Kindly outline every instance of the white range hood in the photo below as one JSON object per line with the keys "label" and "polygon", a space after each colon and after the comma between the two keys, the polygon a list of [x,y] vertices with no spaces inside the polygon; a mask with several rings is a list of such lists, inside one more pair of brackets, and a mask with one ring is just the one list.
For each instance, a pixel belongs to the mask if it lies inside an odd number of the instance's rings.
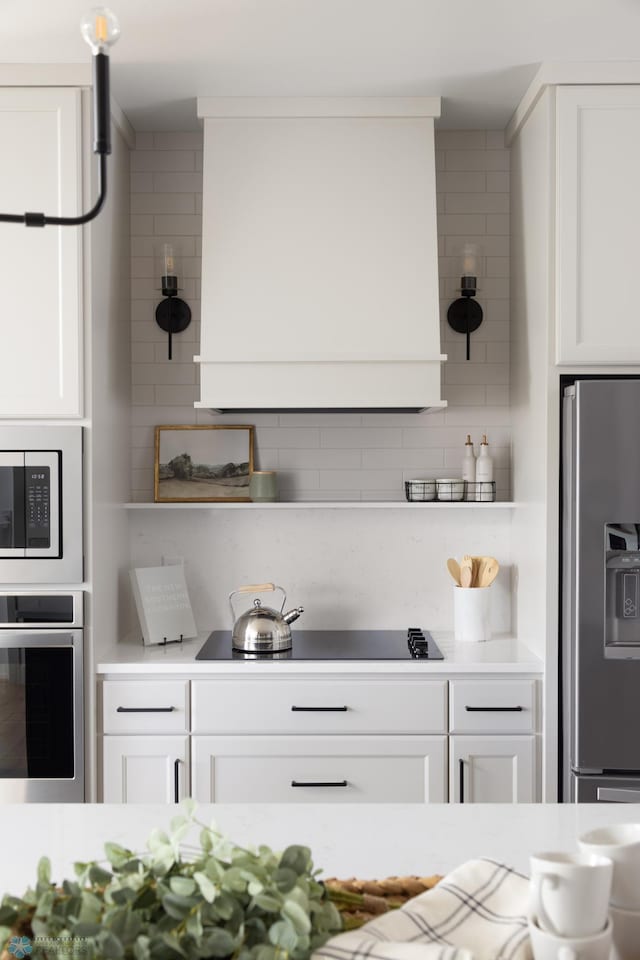
{"label": "white range hood", "polygon": [[440,112],[439,98],[331,99],[199,98],[198,113],[204,120],[204,155],[201,354],[201,399],[195,406],[225,411],[312,410],[419,410],[441,406],[439,318],[434,137],[434,119]]}

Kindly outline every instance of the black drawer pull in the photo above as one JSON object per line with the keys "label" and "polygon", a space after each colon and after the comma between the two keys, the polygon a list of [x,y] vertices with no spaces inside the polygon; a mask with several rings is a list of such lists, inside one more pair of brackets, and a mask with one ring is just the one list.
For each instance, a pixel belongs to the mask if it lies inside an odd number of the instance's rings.
{"label": "black drawer pull", "polygon": [[459,803],[465,803],[464,790],[464,761],[461,757],[459,760]]}
{"label": "black drawer pull", "polygon": [[179,776],[181,759],[176,759],[174,763],[174,801],[177,805],[180,801],[180,780]]}
{"label": "black drawer pull", "polygon": [[468,712],[522,712],[524,708],[522,706],[506,707],[507,706],[499,707],[487,707],[465,706],[465,710]]}
{"label": "black drawer pull", "polygon": [[167,713],[172,712],[176,709],[174,706],[166,707],[151,707],[147,708],[137,707],[125,707],[119,706],[116,711],[119,713]]}
{"label": "black drawer pull", "polygon": [[294,706],[290,707],[292,712],[347,712],[349,707],[345,706],[311,707],[303,706]]}
{"label": "black drawer pull", "polygon": [[317,782],[313,781],[307,781],[301,782],[293,780],[291,782],[291,788],[302,787],[347,787],[348,783],[347,780],[337,781],[321,781]]}

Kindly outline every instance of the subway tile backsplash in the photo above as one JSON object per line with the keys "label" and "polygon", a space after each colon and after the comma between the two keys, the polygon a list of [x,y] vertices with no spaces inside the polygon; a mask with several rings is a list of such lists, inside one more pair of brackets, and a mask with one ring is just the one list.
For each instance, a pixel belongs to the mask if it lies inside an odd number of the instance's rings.
{"label": "subway tile backsplash", "polygon": [[[283,500],[391,500],[404,498],[403,481],[415,477],[459,476],[466,433],[470,432],[477,445],[485,432],[491,444],[499,500],[510,497],[509,322],[509,154],[501,131],[446,131],[436,132],[439,258],[442,351],[450,358],[443,366],[443,395],[449,405],[446,410],[424,415],[386,414],[272,414],[215,416],[192,406],[199,395],[198,370],[191,358],[198,353],[200,316],[202,165],[202,136],[195,133],[139,133],[131,164],[132,384],[132,500],[153,500],[153,427],[157,424],[250,422],[256,425],[256,451],[259,468],[278,470]],[[159,244],[178,240],[183,256],[183,295],[191,307],[193,320],[188,330],[174,338],[172,362],[167,361],[167,339],[154,321],[155,308],[161,297],[155,257]],[[484,310],[484,324],[472,338],[470,362],[465,361],[465,341],[446,324],[447,305],[457,296],[461,273],[460,248],[467,241],[479,243],[485,264],[478,280],[478,299]]]}

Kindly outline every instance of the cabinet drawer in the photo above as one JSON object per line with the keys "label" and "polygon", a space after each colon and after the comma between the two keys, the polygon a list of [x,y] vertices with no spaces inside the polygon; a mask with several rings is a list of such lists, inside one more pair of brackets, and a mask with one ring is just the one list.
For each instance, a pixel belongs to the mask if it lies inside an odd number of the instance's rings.
{"label": "cabinet drawer", "polygon": [[105,734],[130,733],[155,734],[188,732],[189,727],[188,696],[188,681],[176,680],[167,681],[104,681],[103,686],[103,729]]}
{"label": "cabinet drawer", "polygon": [[533,732],[535,728],[535,680],[455,680],[450,683],[450,732],[455,733],[526,733]]}
{"label": "cabinet drawer", "polygon": [[446,800],[446,737],[335,737],[215,737],[197,736],[192,738],[193,760],[193,796],[200,802],[231,803],[269,803],[382,802],[407,803],[442,802]]}
{"label": "cabinet drawer", "polygon": [[445,733],[447,728],[447,681],[301,681],[293,679],[270,682],[264,679],[248,680],[199,680],[192,683],[193,713],[193,731],[197,733],[224,734],[278,734],[348,734]]}

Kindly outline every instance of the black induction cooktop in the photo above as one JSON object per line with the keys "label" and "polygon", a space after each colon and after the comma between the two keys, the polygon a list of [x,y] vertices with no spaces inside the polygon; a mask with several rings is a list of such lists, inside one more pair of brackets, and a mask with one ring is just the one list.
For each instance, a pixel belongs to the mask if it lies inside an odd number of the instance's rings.
{"label": "black induction cooktop", "polygon": [[419,628],[409,628],[409,630],[309,630],[293,631],[293,644],[290,650],[268,653],[248,653],[232,650],[230,631],[213,631],[196,656],[196,660],[222,661],[243,660],[265,661],[274,660],[333,661],[436,660],[445,659],[430,633]]}

